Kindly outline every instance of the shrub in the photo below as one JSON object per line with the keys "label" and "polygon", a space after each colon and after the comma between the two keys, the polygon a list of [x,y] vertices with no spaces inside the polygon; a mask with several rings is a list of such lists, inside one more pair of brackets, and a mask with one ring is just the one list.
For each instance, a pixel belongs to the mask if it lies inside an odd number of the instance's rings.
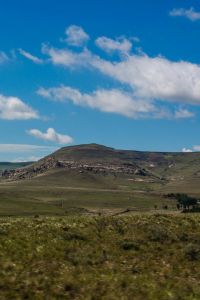
{"label": "shrub", "polygon": [[199,260],[200,258],[200,247],[198,245],[194,244],[188,244],[185,249],[185,256],[188,260],[193,261]]}
{"label": "shrub", "polygon": [[130,240],[125,240],[121,242],[121,248],[125,250],[139,250],[139,246],[138,243],[135,242]]}

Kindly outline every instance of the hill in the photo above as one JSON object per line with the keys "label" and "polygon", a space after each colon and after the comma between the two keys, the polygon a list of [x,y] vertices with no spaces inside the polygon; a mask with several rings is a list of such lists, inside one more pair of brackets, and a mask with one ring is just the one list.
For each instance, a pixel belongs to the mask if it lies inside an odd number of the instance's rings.
{"label": "hill", "polygon": [[145,152],[125,150],[119,150],[95,144],[83,145],[64,147],[44,158],[27,166],[16,169],[4,171],[0,179],[0,215],[8,215],[41,214],[64,214],[72,209],[84,210],[84,209],[95,212],[99,211],[109,213],[114,211],[119,212],[127,209],[148,211],[154,209],[155,206],[162,210],[163,207],[167,206],[169,210],[175,210],[177,206],[175,202],[165,197],[167,193],[174,192],[178,193],[183,192],[196,197],[200,197],[199,181],[200,181],[200,153],[177,153],[155,152]]}
{"label": "hill", "polygon": [[198,179],[200,175],[200,153],[181,153],[159,152],[148,152],[124,150],[119,150],[101,145],[95,144],[87,144],[85,145],[81,145],[64,147],[37,162],[27,166],[11,170],[10,166],[3,174],[3,177],[9,179],[25,179],[34,177],[41,174],[48,175],[50,170],[56,170],[60,169],[71,170],[76,170],[79,172],[95,173],[114,174],[129,174],[142,177],[147,177],[156,180],[166,180],[170,181],[187,179],[193,176]]}
{"label": "hill", "polygon": [[48,171],[54,169],[76,170],[80,173],[81,172],[88,172],[110,174],[120,174],[118,173],[127,174],[132,174],[140,176],[145,176],[154,177],[153,173],[138,164],[139,161],[136,162],[132,154],[133,153],[129,151],[115,150],[115,149],[95,144],[91,144],[87,145],[83,145],[67,147],[62,148],[54,153],[27,167],[13,170],[7,170],[1,175],[5,178],[13,180],[14,179],[24,179],[34,177],[41,174],[47,175]]}

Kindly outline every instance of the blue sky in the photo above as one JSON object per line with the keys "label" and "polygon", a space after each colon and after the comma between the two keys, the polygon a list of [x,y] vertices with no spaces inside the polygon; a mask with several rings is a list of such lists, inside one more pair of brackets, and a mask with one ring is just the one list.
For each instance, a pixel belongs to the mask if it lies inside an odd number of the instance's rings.
{"label": "blue sky", "polygon": [[185,0],[152,1],[140,0],[92,0],[57,1],[53,0],[7,1],[2,0],[0,6],[0,161],[36,160],[60,147],[67,145],[96,142],[117,148],[159,151],[200,151],[200,108],[200,6],[199,1]]}

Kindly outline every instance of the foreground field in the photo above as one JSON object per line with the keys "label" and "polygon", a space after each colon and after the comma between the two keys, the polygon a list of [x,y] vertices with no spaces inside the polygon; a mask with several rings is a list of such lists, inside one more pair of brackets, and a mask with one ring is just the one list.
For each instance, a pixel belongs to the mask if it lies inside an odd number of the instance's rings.
{"label": "foreground field", "polygon": [[175,216],[167,215],[138,215],[123,217],[97,217],[81,216],[22,218],[0,218],[0,299],[81,299],[105,299],[109,300],[116,299],[163,299],[185,300],[200,299],[200,215],[184,215],[180,214]]}

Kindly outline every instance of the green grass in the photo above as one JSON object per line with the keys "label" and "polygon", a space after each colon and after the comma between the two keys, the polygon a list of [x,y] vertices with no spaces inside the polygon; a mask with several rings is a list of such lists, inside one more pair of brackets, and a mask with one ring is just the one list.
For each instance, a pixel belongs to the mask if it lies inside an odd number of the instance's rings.
{"label": "green grass", "polygon": [[200,216],[191,214],[175,216],[165,215],[140,215],[124,217],[96,217],[80,216],[27,218],[29,217],[11,218],[0,218],[0,299],[4,300],[23,299],[32,299],[36,300],[45,299],[78,299],[89,300],[96,299],[113,300],[117,299],[154,300],[191,300],[200,299]]}
{"label": "green grass", "polygon": [[[147,192],[140,190],[137,191],[138,183],[132,183],[133,188],[124,188],[124,186],[119,188],[118,183],[114,186],[109,184],[110,177],[106,177],[107,181],[107,185],[105,185],[105,178],[96,179],[95,181],[82,178],[77,186],[77,177],[74,181],[68,176],[63,180],[57,178],[57,180],[51,182],[45,175],[31,180],[17,182],[3,183],[0,184],[0,215],[32,215],[37,214],[54,215],[58,214],[63,215],[67,213],[69,208],[73,207],[105,212],[110,211],[121,210],[129,208],[133,209],[154,210],[154,206],[157,205],[159,209],[164,205],[168,205],[170,209],[174,209],[176,205],[175,201],[164,198],[161,194],[157,194],[153,192]],[[119,179],[114,180],[119,181]]]}

